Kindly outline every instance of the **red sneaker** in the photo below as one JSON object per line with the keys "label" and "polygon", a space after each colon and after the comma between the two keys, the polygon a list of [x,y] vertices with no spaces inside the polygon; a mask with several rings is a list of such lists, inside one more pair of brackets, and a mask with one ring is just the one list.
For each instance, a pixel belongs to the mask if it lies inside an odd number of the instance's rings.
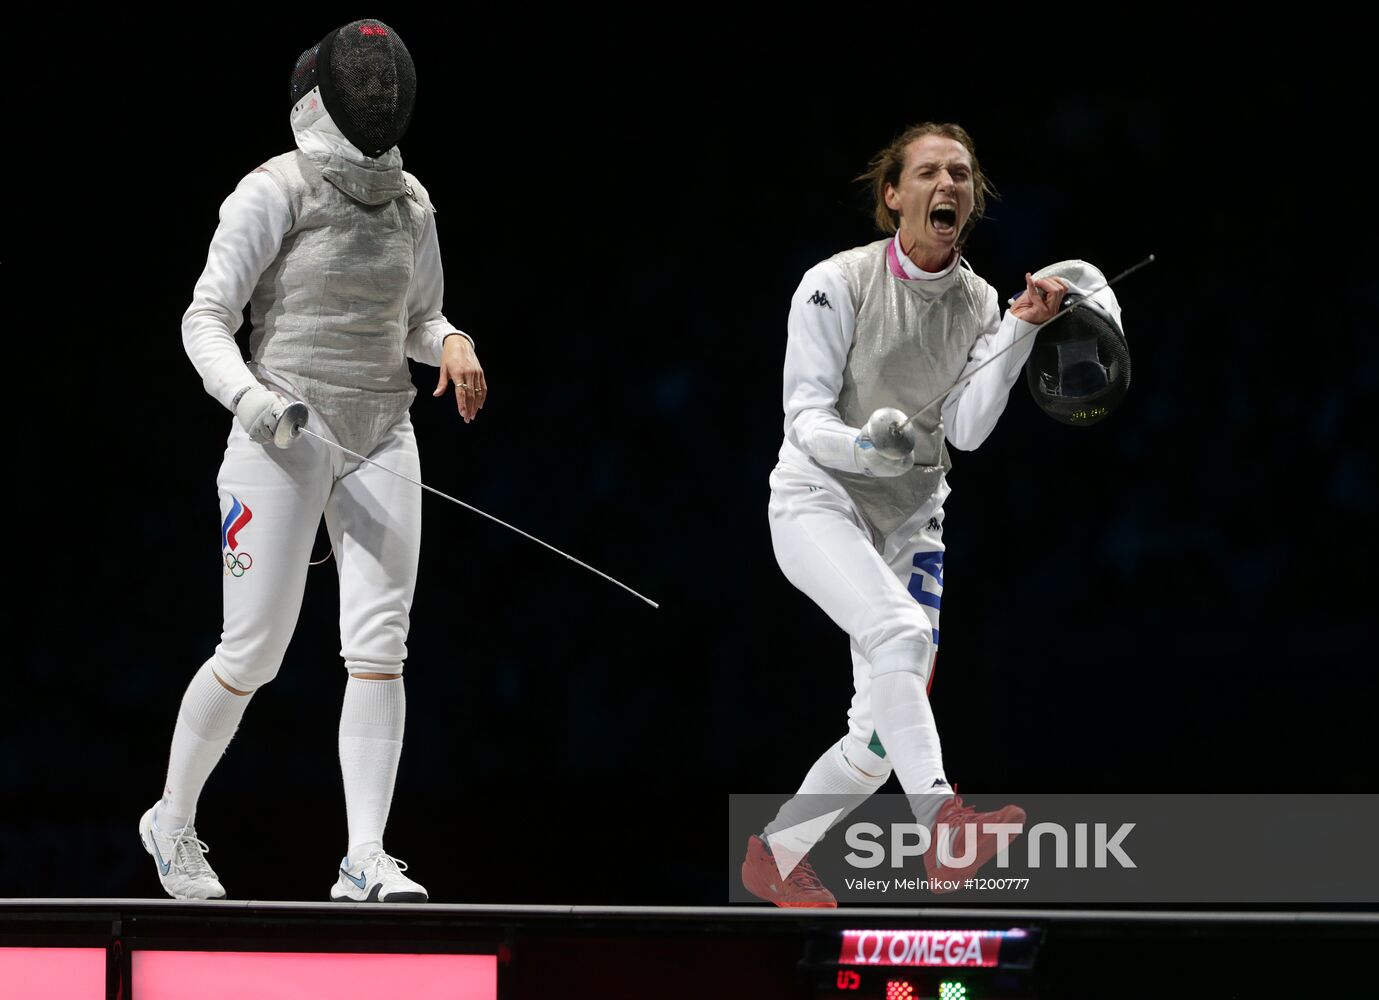
{"label": "red sneaker", "polygon": [[781,877],[775,860],[768,846],[756,835],[749,837],[746,856],[742,865],[741,876],[743,886],[754,895],[782,907],[817,908],[837,908],[836,898],[821,882],[805,855],[785,878]]}
{"label": "red sneaker", "polygon": [[[995,834],[986,832],[987,824],[1024,824],[1026,812],[1017,805],[1008,805],[991,812],[980,813],[965,805],[961,799],[955,795],[940,808],[934,823],[934,837],[931,847],[922,858],[930,880],[930,892],[947,893],[961,887],[961,882],[975,873],[996,855],[1001,842]],[[974,858],[961,867],[951,867],[940,863],[937,851],[940,833],[949,838],[949,845],[945,853],[951,858],[960,860],[966,858],[969,850],[974,850]],[[968,825],[975,825],[975,848],[968,844]],[[933,888],[936,879],[953,883],[952,888]],[[947,826],[947,831],[940,831],[940,826]]]}

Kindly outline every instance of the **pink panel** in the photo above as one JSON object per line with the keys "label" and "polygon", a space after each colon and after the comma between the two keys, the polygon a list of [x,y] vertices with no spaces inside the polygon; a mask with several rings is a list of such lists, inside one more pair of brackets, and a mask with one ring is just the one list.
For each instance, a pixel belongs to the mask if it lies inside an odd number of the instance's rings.
{"label": "pink panel", "polygon": [[280,1000],[319,997],[335,1000],[378,1000],[389,995],[413,1000],[495,1000],[497,993],[497,958],[491,955],[431,955],[328,953],[195,952],[135,950],[131,952],[133,993],[140,1000],[183,1000],[190,995],[202,1000]]}
{"label": "pink panel", "polygon": [[106,951],[102,948],[0,948],[0,993],[8,1000],[101,1000],[105,994],[106,968]]}

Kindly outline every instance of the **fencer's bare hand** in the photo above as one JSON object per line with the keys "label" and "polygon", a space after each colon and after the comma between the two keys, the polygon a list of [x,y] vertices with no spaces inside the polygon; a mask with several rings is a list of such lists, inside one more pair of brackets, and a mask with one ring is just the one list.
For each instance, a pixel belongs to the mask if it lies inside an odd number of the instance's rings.
{"label": "fencer's bare hand", "polygon": [[438,384],[433,395],[439,397],[443,395],[450,383],[454,382],[458,410],[466,423],[473,421],[484,405],[488,392],[485,376],[472,345],[466,337],[456,335],[445,337]]}
{"label": "fencer's bare hand", "polygon": [[1036,325],[1046,322],[1058,313],[1064,296],[1068,288],[1067,283],[1060,278],[1035,279],[1028,272],[1025,276],[1027,289],[1011,304],[1010,310],[1019,320]]}

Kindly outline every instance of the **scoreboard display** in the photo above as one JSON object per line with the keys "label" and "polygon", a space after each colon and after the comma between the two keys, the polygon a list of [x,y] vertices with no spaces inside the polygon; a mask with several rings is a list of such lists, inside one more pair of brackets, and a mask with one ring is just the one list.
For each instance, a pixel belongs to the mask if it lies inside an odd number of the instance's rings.
{"label": "scoreboard display", "polygon": [[1040,928],[1014,927],[1006,929],[849,929],[812,941],[805,964],[809,971],[815,997],[883,998],[890,1000],[991,1000],[1002,997],[1033,997],[1030,977],[1042,935]]}

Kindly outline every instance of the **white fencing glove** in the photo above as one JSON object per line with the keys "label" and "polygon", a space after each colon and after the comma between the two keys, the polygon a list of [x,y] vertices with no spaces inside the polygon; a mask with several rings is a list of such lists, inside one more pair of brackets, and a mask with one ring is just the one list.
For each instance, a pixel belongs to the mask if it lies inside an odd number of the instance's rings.
{"label": "white fencing glove", "polygon": [[806,415],[804,421],[797,419],[796,427],[801,443],[817,462],[826,467],[845,472],[881,478],[889,478],[902,475],[914,467],[913,449],[899,458],[888,458],[877,449],[868,431],[846,425],[836,415],[820,410]]}
{"label": "white fencing glove", "polygon": [[854,452],[859,470],[864,475],[880,478],[889,478],[903,475],[914,467],[914,454],[912,450],[906,453],[900,458],[889,458],[878,450],[867,430],[863,428],[854,440]]}
{"label": "white fencing glove", "polygon": [[305,404],[298,402],[290,402],[277,393],[260,385],[243,388],[235,398],[234,405],[236,416],[252,440],[261,444],[274,444],[280,448],[288,448],[298,435],[299,428],[306,423],[307,411]]}

